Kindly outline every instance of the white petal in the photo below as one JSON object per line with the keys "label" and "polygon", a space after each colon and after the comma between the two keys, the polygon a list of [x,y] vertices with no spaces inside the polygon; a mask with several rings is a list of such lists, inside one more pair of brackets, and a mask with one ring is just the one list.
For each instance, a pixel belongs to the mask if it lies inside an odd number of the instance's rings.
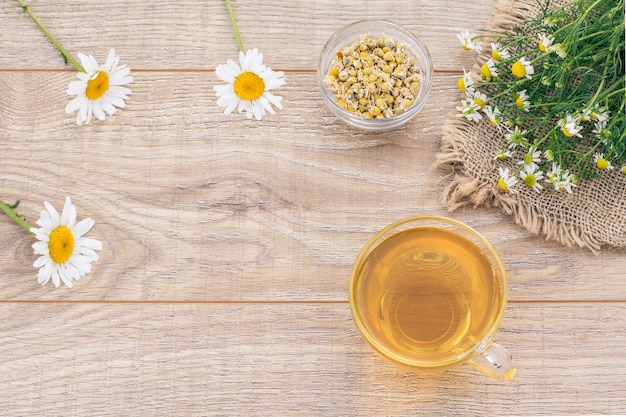
{"label": "white petal", "polygon": [[[44,206],[51,219],[54,223],[55,227],[59,224],[60,218],[60,216],[56,209],[48,202],[46,202],[48,201],[44,202]],[[42,218],[44,217],[42,212]]]}
{"label": "white petal", "polygon": [[94,66],[88,56],[85,55],[81,53],[78,53],[77,55],[81,63],[81,65],[87,74],[90,75],[94,73],[92,72],[95,72],[97,68],[97,64]]}
{"label": "white petal", "polygon": [[93,113],[96,118],[101,121],[105,120],[106,117],[99,100],[95,100],[92,104],[93,109]]}
{"label": "white petal", "polygon": [[75,238],[77,237],[81,237],[86,233],[94,226],[95,222],[93,219],[89,218],[85,218],[79,222],[73,227],[72,232],[73,233]]}
{"label": "white petal", "polygon": [[68,86],[67,94],[72,96],[77,95],[81,95],[85,93],[87,85],[85,82],[81,81],[72,81]]}
{"label": "white petal", "polygon": [[34,254],[38,255],[42,255],[49,256],[49,251],[48,242],[46,241],[39,240],[32,245],[33,251],[34,249]]}
{"label": "white petal", "polygon": [[66,199],[63,210],[61,215],[61,219],[59,224],[69,227],[71,229],[74,225],[76,221],[76,215],[77,217],[76,209],[71,202],[71,198],[68,196]]}

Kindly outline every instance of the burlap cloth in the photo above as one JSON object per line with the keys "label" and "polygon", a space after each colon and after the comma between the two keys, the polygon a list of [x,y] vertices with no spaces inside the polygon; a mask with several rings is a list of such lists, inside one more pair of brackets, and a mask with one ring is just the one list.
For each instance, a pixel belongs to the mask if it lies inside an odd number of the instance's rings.
{"label": "burlap cloth", "polygon": [[[485,117],[478,123],[460,119],[452,113],[444,125],[441,151],[436,158],[435,166],[448,172],[443,179],[445,186],[441,199],[451,211],[465,205],[499,207],[512,217],[515,222],[535,234],[542,234],[569,247],[578,246],[594,251],[604,248],[626,248],[626,176],[620,172],[619,167],[612,171],[604,170],[599,178],[589,181],[581,180],[571,194],[555,190],[551,184],[543,183],[544,188],[540,194],[528,187],[518,187],[519,193],[513,194],[500,190],[496,184],[499,176],[498,169],[503,163],[494,161],[494,156],[505,144],[504,133],[498,133]],[[498,0],[486,29],[511,30],[525,17],[537,15],[539,10],[536,0]],[[474,79],[480,79],[480,66],[490,58],[489,43],[484,42],[483,53],[478,56],[472,70]],[[563,4],[567,1],[561,0],[551,2]],[[512,160],[509,166],[514,167],[516,162]]]}

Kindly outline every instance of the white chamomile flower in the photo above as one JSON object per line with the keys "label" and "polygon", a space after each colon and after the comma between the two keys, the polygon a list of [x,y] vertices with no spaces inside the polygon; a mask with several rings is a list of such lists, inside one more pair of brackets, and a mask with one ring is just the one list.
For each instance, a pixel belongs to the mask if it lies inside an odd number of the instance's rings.
{"label": "white chamomile flower", "polygon": [[606,143],[611,136],[612,135],[611,131],[607,128],[607,122],[608,121],[604,120],[602,121],[598,121],[594,123],[594,127],[592,130],[592,134],[593,132],[596,136],[596,137],[603,140],[603,143]]}
{"label": "white chamomile flower", "polygon": [[461,106],[457,106],[456,108],[460,113],[456,114],[458,118],[464,117],[469,120],[476,122],[478,122],[483,118],[480,114],[480,105],[476,103],[473,99],[461,100]]}
{"label": "white chamomile flower", "polygon": [[464,73],[463,77],[459,78],[457,85],[460,91],[465,92],[468,97],[474,96],[473,95],[475,91],[475,90],[473,86],[474,82],[472,78],[471,77],[471,72],[467,72],[463,69]]}
{"label": "white chamomile flower", "polygon": [[543,188],[539,181],[544,178],[543,176],[543,172],[539,170],[536,166],[529,165],[525,165],[523,170],[519,174],[523,182],[529,187],[533,189],[538,192]]}
{"label": "white chamomile flower", "polygon": [[521,58],[511,66],[511,72],[515,77],[520,78],[526,77],[528,79],[532,79],[532,75],[534,74],[534,69],[531,63],[524,57]]}
{"label": "white chamomile flower", "polygon": [[482,48],[481,44],[474,41],[476,35],[468,31],[464,31],[456,35],[459,39],[464,50],[468,51],[470,50],[474,50],[479,53],[481,52]]}
{"label": "white chamomile flower", "polygon": [[76,223],[77,212],[69,197],[67,197],[61,216],[49,202],[44,202],[45,210],[41,211],[41,216],[37,223],[41,228],[31,228],[31,232],[35,234],[38,241],[32,245],[36,255],[41,255],[33,264],[34,268],[39,268],[38,282],[43,285],[51,279],[55,286],[59,287],[61,280],[68,288],[73,286],[72,280],[78,280],[91,270],[91,262],[100,259],[94,250],[102,250],[102,243],[94,239],[83,237],[94,225],[94,221],[90,217]]}
{"label": "white chamomile flower", "polygon": [[498,160],[503,161],[513,157],[513,153],[510,149],[507,149],[503,150],[499,150],[496,154],[494,158],[494,160]]}
{"label": "white chamomile flower", "polygon": [[518,165],[530,166],[537,169],[539,163],[541,163],[541,151],[536,148],[531,146],[528,150],[524,155],[523,160],[518,162]]}
{"label": "white chamomile flower", "polygon": [[612,165],[610,161],[605,158],[603,153],[597,152],[594,155],[594,161],[598,169],[603,170],[607,169],[609,170],[613,170],[614,168]]}
{"label": "white chamomile flower", "polygon": [[474,104],[476,104],[479,108],[479,110],[483,110],[485,107],[487,100],[487,95],[479,91],[475,91],[473,97],[472,97]]}
{"label": "white chamomile flower", "polygon": [[510,58],[510,54],[507,48],[505,48],[501,49],[499,42],[497,43],[491,43],[492,52],[491,54],[492,58],[496,61],[501,61],[501,60]]}
{"label": "white chamomile flower", "polygon": [[504,191],[508,191],[513,194],[517,192],[516,190],[512,188],[517,182],[517,178],[509,173],[509,168],[499,168],[499,177],[497,183],[498,187]]}
{"label": "white chamomile flower", "polygon": [[570,115],[566,115],[566,119],[559,120],[558,124],[561,128],[564,135],[568,137],[572,137],[576,136],[582,138],[582,134],[580,133],[583,129],[583,127],[579,125],[579,121],[578,117],[574,117]]}
{"label": "white chamomile flower", "polygon": [[552,47],[554,52],[561,58],[564,59],[567,57],[567,50],[565,45],[558,43],[560,44],[557,44]]}
{"label": "white chamomile flower", "polygon": [[583,121],[589,121],[593,120],[599,122],[604,122],[608,120],[608,111],[604,107],[600,107],[596,103],[593,108],[585,108],[582,112],[580,119]]}
{"label": "white chamomile flower", "polygon": [[119,57],[115,55],[115,50],[111,49],[104,65],[98,66],[96,59],[92,55],[77,54],[82,66],[85,72],[79,72],[77,76],[79,80],[71,82],[68,87],[67,94],[76,97],[68,103],[65,109],[68,114],[78,111],[76,121],[78,125],[90,122],[93,116],[102,121],[105,117],[105,113],[111,116],[116,113],[117,108],[125,108],[125,103],[132,91],[124,86],[133,81],[133,77],[129,75],[131,70],[125,65],[119,65]]}
{"label": "white chamomile flower", "polygon": [[609,115],[608,110],[603,107],[600,107],[596,104],[592,110],[590,114],[590,118],[593,120],[601,122],[607,121]]}
{"label": "white chamomile flower", "polygon": [[492,125],[498,126],[501,122],[501,113],[497,106],[494,107],[490,106],[486,106],[483,110],[483,112],[487,117]]}
{"label": "white chamomile flower", "polygon": [[216,69],[216,75],[223,81],[229,84],[214,86],[218,97],[217,104],[224,109],[224,114],[228,115],[236,109],[240,113],[245,112],[248,118],[255,117],[258,121],[264,116],[266,111],[275,115],[272,105],[282,110],[282,97],[273,95],[269,91],[285,84],[284,74],[281,70],[277,72],[263,64],[263,55],[256,48],[245,52],[239,51],[239,64],[229,59],[226,64],[219,65]]}
{"label": "white chamomile flower", "polygon": [[486,63],[481,66],[481,74],[483,79],[486,80],[493,80],[497,79],[498,75],[497,69],[496,69],[494,60],[493,59],[489,59]]}
{"label": "white chamomile flower", "polygon": [[554,47],[552,45],[554,41],[554,37],[545,35],[546,34],[539,34],[538,37],[538,47],[541,52],[546,53],[554,51]]}
{"label": "white chamomile flower", "polygon": [[527,130],[520,130],[519,126],[515,126],[514,130],[510,131],[505,136],[506,141],[507,139],[508,147],[511,149],[515,148],[518,146],[527,146],[528,142],[526,138]]}
{"label": "white chamomile flower", "polygon": [[553,161],[552,170],[547,173],[547,177],[545,181],[552,184],[557,191],[564,190],[568,193],[572,194],[572,187],[577,187],[572,181],[572,176],[567,170],[561,171],[561,166]]}
{"label": "white chamomile flower", "polygon": [[527,93],[528,92],[524,89],[514,94],[514,98],[515,106],[518,108],[522,109],[527,112],[529,111],[530,102]]}

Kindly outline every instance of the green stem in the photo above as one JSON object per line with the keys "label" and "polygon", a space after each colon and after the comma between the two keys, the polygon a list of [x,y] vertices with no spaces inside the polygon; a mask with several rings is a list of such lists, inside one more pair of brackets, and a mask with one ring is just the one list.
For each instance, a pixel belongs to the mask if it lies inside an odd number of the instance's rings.
{"label": "green stem", "polygon": [[234,14],[230,0],[226,0],[226,3],[228,10],[231,22],[234,32],[238,47],[241,52],[245,52],[241,38],[235,18]]}
{"label": "green stem", "polygon": [[[27,231],[32,233],[31,230],[31,226],[20,216],[14,211],[12,207],[0,200],[0,209],[11,219]],[[17,205],[12,206],[14,207]]]}
{"label": "green stem", "polygon": [[47,28],[43,24],[38,18],[30,9],[23,0],[17,0],[21,7],[26,12],[42,31],[50,41],[60,52],[63,56],[65,60],[70,62],[79,72],[86,72],[77,60],[58,42]]}

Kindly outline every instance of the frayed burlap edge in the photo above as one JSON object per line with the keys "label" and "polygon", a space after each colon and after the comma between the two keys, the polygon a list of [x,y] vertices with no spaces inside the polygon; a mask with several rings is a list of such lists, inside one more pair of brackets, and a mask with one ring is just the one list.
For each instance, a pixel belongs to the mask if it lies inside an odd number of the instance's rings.
{"label": "frayed burlap edge", "polygon": [[[493,207],[499,207],[507,214],[512,216],[514,221],[532,233],[544,235],[547,239],[556,241],[568,247],[579,247],[589,249],[594,252],[606,247],[618,249],[626,249],[626,181],[620,175],[607,182],[615,190],[606,190],[605,195],[612,195],[613,204],[607,208],[611,215],[600,214],[602,202],[598,202],[598,193],[592,191],[586,198],[582,187],[575,190],[576,196],[564,196],[563,200],[572,200],[565,208],[569,215],[563,216],[558,212],[562,208],[539,203],[541,197],[523,198],[518,194],[503,193],[496,187],[497,175],[484,175],[468,161],[468,146],[473,146],[473,135],[480,133],[471,122],[458,118],[453,113],[444,124],[441,151],[436,156],[435,167],[450,172],[441,179],[445,186],[440,200],[451,211],[466,205]],[[538,12],[538,6],[535,0],[498,0],[488,24],[488,29],[509,30],[516,26],[524,17],[534,15]],[[488,56],[484,54],[477,58],[473,69],[474,75],[480,74],[479,65],[487,60]],[[606,181],[601,184],[585,183],[585,187],[606,186]],[[495,163],[484,169],[484,171],[496,172]],[[610,233],[598,232],[603,229],[603,220]]]}

